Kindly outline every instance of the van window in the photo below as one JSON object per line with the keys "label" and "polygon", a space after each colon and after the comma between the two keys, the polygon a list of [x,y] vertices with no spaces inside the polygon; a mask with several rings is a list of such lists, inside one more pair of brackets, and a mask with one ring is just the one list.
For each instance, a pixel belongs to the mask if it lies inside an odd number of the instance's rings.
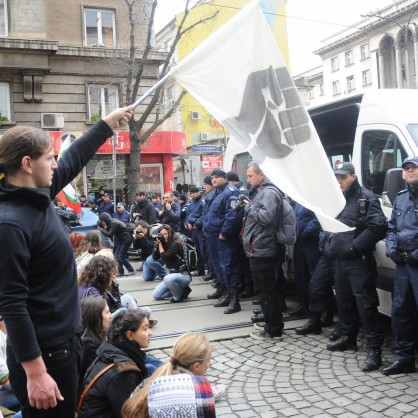
{"label": "van window", "polygon": [[418,124],[407,124],[406,126],[414,141],[417,146],[418,146]]}
{"label": "van window", "polygon": [[396,134],[390,131],[378,130],[374,131],[367,131],[363,133],[362,148],[362,158],[363,164],[362,171],[363,185],[368,189],[378,195],[382,195],[385,177],[387,171],[392,168],[401,168],[403,159],[407,156]]}
{"label": "van window", "polygon": [[253,160],[251,156],[248,152],[244,152],[246,153],[237,154],[234,158],[232,165],[231,171],[235,172],[244,186],[247,184],[247,170],[248,166]]}

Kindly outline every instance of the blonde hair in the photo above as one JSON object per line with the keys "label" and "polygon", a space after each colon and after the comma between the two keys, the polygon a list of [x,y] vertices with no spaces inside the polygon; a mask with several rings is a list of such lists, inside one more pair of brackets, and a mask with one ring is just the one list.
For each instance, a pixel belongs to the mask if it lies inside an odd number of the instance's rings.
{"label": "blonde hair", "polygon": [[105,248],[100,250],[93,256],[101,256],[109,258],[114,261],[115,261],[115,259],[114,254],[112,250],[108,248]]}
{"label": "blonde hair", "polygon": [[201,363],[208,358],[211,352],[211,346],[207,337],[200,333],[187,333],[178,338],[173,348],[173,357],[167,362],[158,368],[152,375],[142,389],[132,395],[133,396],[124,403],[122,410],[122,418],[149,418],[148,410],[147,397],[150,385],[159,377],[172,375],[184,372],[184,369],[189,369],[194,363]]}

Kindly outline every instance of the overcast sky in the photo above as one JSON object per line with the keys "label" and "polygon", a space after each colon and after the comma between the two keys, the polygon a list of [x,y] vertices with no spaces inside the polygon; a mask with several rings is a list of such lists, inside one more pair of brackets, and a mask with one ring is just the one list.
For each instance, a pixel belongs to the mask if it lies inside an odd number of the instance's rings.
{"label": "overcast sky", "polygon": [[[290,60],[293,76],[320,64],[320,59],[311,53],[320,46],[320,40],[362,19],[359,14],[364,14],[395,2],[390,0],[288,0],[287,7]],[[174,17],[176,13],[181,12],[184,8],[185,0],[159,0],[156,19],[156,32],[160,29]]]}

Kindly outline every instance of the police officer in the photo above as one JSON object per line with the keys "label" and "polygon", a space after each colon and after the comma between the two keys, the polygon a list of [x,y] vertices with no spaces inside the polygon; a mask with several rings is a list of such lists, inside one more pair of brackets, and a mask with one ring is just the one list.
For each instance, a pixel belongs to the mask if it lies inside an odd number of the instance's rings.
{"label": "police officer", "polygon": [[189,203],[186,194],[180,194],[178,200],[180,207],[180,233],[187,236],[187,237],[192,238],[191,233],[186,227],[186,220]]}
{"label": "police officer", "polygon": [[359,316],[362,322],[367,346],[367,354],[366,359],[362,366],[362,371],[370,371],[378,369],[382,364],[381,351],[384,335],[380,325],[379,316],[377,308],[379,303],[376,287],[377,268],[373,253],[376,243],[385,237],[387,229],[387,220],[382,211],[378,197],[360,185],[357,178],[353,164],[345,162],[337,165],[334,171],[335,175],[346,200],[346,205],[337,218],[341,222],[355,229],[354,230],[333,235],[330,243],[332,252],[336,257],[336,278],[335,285],[338,309],[341,322],[341,337],[327,344],[327,349],[331,351],[343,351],[349,348],[357,349],[357,343],[356,338],[359,326]]}
{"label": "police officer", "polygon": [[[212,257],[211,257],[209,244],[207,242],[207,237],[205,231],[205,227],[208,221],[208,206],[207,202],[211,200],[216,191],[212,184],[211,175],[204,177],[201,193],[202,193],[203,210],[202,217],[202,228],[204,244],[205,256],[206,262],[208,269],[208,274],[202,277],[204,281],[216,280],[216,276],[215,272],[213,268]],[[215,286],[217,287],[215,292],[207,296],[209,300],[210,299],[218,299],[223,295],[223,290],[219,282],[215,282]]]}
{"label": "police officer", "polygon": [[[321,252],[321,256],[315,269],[309,284],[309,321],[304,325],[295,329],[296,333],[300,335],[314,334],[318,334],[322,333],[322,327],[328,326],[332,325],[333,321],[334,299],[332,286],[334,285],[336,270],[336,259],[330,248],[330,242],[331,234],[328,232],[321,232],[320,237],[319,248]],[[342,335],[338,334],[337,339]]]}
{"label": "police officer", "polygon": [[292,204],[297,221],[298,234],[297,239],[294,245],[293,257],[294,277],[294,281],[299,305],[293,310],[288,313],[290,319],[297,319],[304,318],[308,315],[309,299],[309,284],[313,273],[320,258],[319,245],[319,239],[320,225],[314,213],[297,202],[293,200]]}
{"label": "police officer", "polygon": [[395,340],[396,359],[391,365],[381,368],[381,374],[390,375],[415,372],[415,345],[417,341],[417,331],[414,320],[414,316],[417,310],[418,302],[418,181],[418,157],[405,158],[402,166],[403,170],[403,178],[407,184],[407,189],[399,192],[395,200],[386,239],[386,254],[396,263],[392,304],[392,312],[391,316],[393,333]]}
{"label": "police officer", "polygon": [[255,290],[258,295],[265,323],[264,329],[252,332],[251,337],[258,339],[276,339],[281,337],[284,326],[279,292],[274,277],[274,271],[276,260],[280,251],[280,246],[276,238],[276,228],[282,204],[282,199],[279,189],[267,178],[257,164],[253,161],[248,168],[247,173],[248,182],[251,186],[250,195],[253,199],[246,206],[245,221],[243,239],[244,250],[250,261],[250,266],[253,277]]}
{"label": "police officer", "polygon": [[205,249],[202,230],[203,222],[203,210],[204,204],[200,190],[198,187],[193,185],[188,189],[192,200],[188,206],[185,222],[185,226],[190,233],[196,248],[198,259],[198,270],[197,275],[202,276],[205,274]]}
{"label": "police officer", "polygon": [[234,211],[230,203],[238,198],[239,193],[238,189],[227,181],[226,171],[218,168],[211,172],[211,181],[216,190],[212,197],[206,201],[207,209],[207,221],[205,227],[205,231],[210,249],[213,265],[219,285],[223,287],[223,294],[217,303],[214,304],[215,307],[226,307],[224,314],[231,314],[241,310],[239,301],[240,273],[239,253],[240,247],[239,234],[242,226],[243,210]]}
{"label": "police officer", "polygon": [[240,194],[244,194],[244,195],[248,196],[249,192],[248,188],[244,187],[238,176],[235,172],[231,171],[230,171],[228,172],[227,173],[227,180],[235,186],[239,190]]}

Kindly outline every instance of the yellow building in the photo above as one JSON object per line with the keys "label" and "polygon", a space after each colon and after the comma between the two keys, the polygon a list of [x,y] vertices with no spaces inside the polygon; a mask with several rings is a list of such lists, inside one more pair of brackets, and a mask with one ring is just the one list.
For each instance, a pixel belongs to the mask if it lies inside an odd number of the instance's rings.
{"label": "yellow building", "polygon": [[[177,46],[178,60],[180,61],[185,57],[198,45],[235,15],[241,8],[251,1],[249,0],[211,0],[197,6],[190,10],[184,27],[186,28],[202,20],[209,19],[193,28],[189,33],[182,36]],[[181,115],[183,130],[186,134],[187,146],[193,145],[225,138],[228,135],[223,128],[189,93],[183,98],[181,106]],[[286,0],[260,0],[260,5],[273,32],[284,60],[288,65],[289,61],[286,16]],[[181,21],[184,14],[177,14],[176,19],[177,26]],[[215,14],[217,15],[210,19]]]}

